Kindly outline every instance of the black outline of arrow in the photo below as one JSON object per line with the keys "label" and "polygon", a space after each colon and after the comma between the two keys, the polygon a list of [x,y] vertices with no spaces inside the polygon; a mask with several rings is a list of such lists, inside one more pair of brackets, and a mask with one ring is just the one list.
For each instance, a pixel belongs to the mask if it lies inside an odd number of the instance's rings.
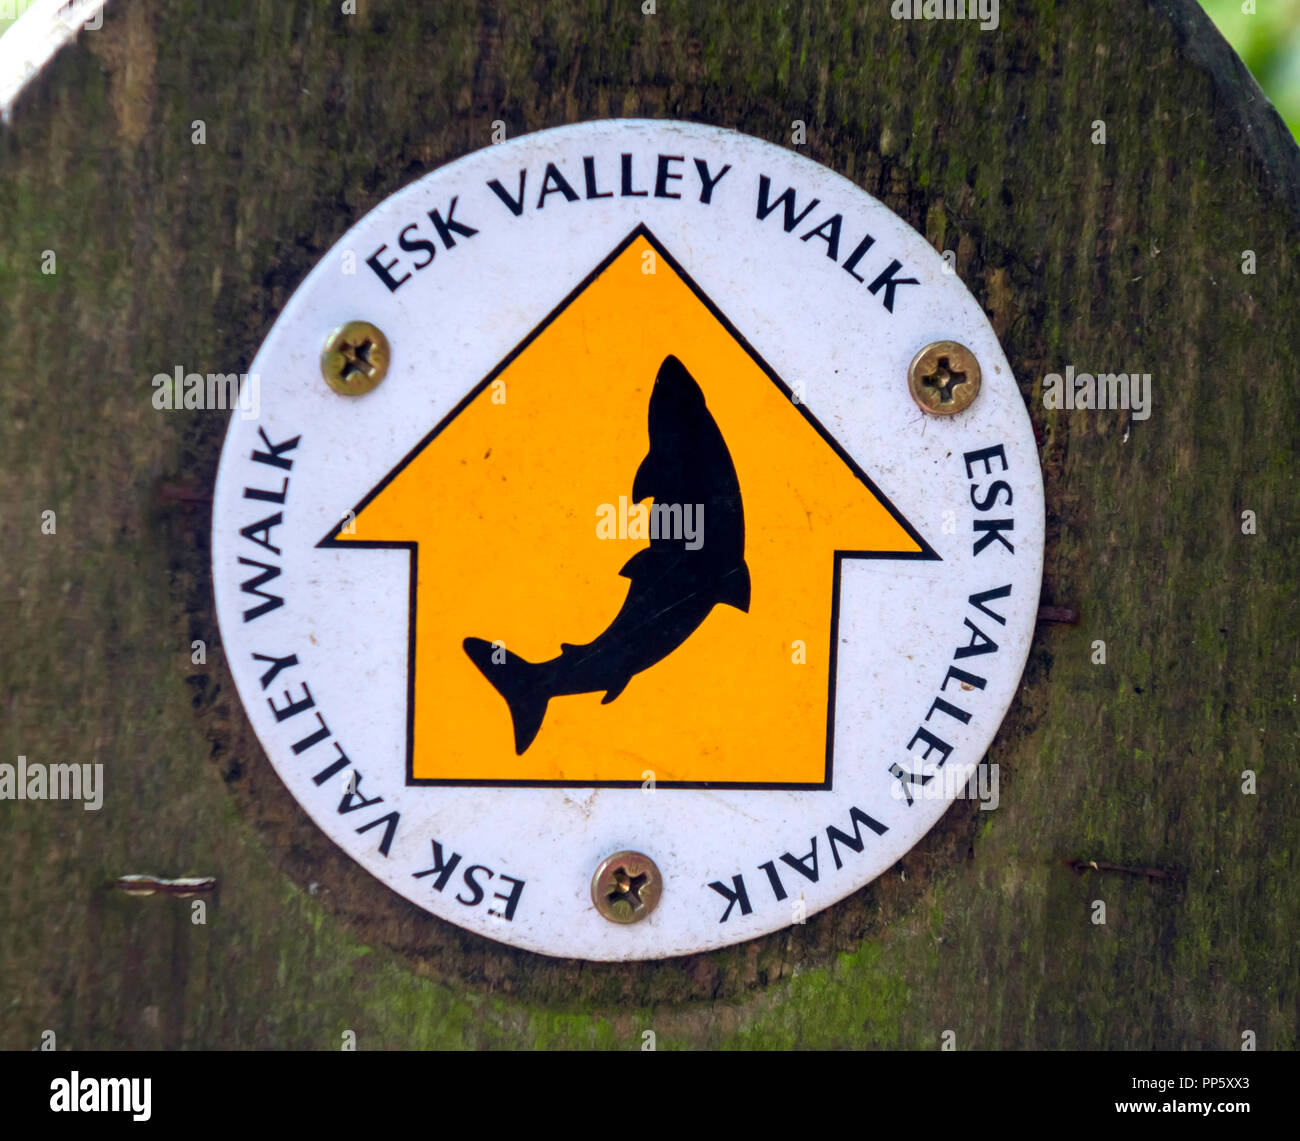
{"label": "black outline of arrow", "polygon": [[[834,551],[828,689],[825,780],[820,783],[707,782],[656,781],[656,788],[766,789],[808,791],[831,790],[832,780],[841,566],[844,559],[884,559],[941,560],[937,554],[807,408],[804,403],[794,400],[792,391],[662,245],[644,223],[638,224],[558,305],[401,460],[349,513],[355,519],[396,477],[594,281],[639,237],[645,239],[801,414],[920,548],[917,552]],[[418,567],[418,541],[339,540],[339,534],[348,521],[347,515],[316,546],[322,549],[405,549],[410,552],[409,597],[406,782],[408,786],[505,787],[607,787],[640,788],[641,781],[447,779],[413,777]]]}

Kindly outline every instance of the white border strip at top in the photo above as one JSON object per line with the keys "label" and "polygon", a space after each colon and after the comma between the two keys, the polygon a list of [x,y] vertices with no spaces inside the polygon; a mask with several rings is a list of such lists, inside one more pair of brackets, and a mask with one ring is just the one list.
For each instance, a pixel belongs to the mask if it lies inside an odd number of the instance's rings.
{"label": "white border strip at top", "polygon": [[102,26],[102,10],[108,0],[35,0],[0,38],[0,116],[6,123],[9,119],[13,105],[24,86],[35,77],[56,52],[84,26],[94,31]]}

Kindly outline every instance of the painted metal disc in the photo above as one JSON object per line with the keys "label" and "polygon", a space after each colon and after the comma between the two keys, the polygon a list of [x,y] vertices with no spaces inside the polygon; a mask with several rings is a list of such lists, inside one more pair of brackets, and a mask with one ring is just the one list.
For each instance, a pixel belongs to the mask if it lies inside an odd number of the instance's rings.
{"label": "painted metal disc", "polygon": [[799,922],[864,885],[903,856],[963,791],[1013,700],[1031,640],[1041,580],[1044,512],[1037,448],[1018,387],[982,309],[919,234],[851,182],[791,151],[733,132],[684,122],[608,121],[565,127],[490,146],[439,169],[386,200],[339,240],[290,300],[254,361],[228,431],[214,498],[213,573],[224,648],[248,716],[279,775],[318,826],[385,885],[438,916],[497,940],[547,954],[601,960],[657,958],[718,948]]}

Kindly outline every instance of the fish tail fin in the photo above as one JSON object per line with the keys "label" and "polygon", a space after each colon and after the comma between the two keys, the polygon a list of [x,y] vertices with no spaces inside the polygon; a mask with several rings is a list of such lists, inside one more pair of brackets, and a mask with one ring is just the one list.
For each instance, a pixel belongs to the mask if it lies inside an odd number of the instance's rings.
{"label": "fish tail fin", "polygon": [[726,576],[722,582],[718,601],[748,613],[751,599],[751,581],[747,565],[743,561]]}
{"label": "fish tail fin", "polygon": [[[541,727],[549,701],[549,695],[541,685],[542,671],[540,667],[490,642],[475,638],[466,638],[462,645],[468,657],[506,702],[512,718],[517,755],[522,755],[532,743]],[[497,654],[504,656],[494,661]]]}

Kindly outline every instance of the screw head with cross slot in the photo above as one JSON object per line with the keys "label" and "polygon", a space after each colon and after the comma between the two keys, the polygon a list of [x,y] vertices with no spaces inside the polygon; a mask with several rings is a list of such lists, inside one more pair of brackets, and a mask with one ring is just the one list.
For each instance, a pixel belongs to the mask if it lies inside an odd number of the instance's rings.
{"label": "screw head with cross slot", "polygon": [[617,923],[633,923],[642,920],[654,910],[660,898],[662,879],[658,868],[650,858],[641,853],[633,851],[619,851],[599,863],[592,880],[591,893],[596,909],[604,918]]}
{"label": "screw head with cross slot", "polygon": [[390,348],[386,337],[377,327],[367,321],[353,320],[335,329],[326,340],[321,356],[321,369],[323,378],[332,390],[340,394],[354,396],[370,392],[383,380],[388,370],[390,359]]}
{"label": "screw head with cross slot", "polygon": [[944,416],[957,414],[969,407],[979,393],[981,382],[981,369],[975,356],[965,345],[952,341],[938,341],[924,347],[913,359],[908,370],[908,384],[913,400],[927,413]]}

